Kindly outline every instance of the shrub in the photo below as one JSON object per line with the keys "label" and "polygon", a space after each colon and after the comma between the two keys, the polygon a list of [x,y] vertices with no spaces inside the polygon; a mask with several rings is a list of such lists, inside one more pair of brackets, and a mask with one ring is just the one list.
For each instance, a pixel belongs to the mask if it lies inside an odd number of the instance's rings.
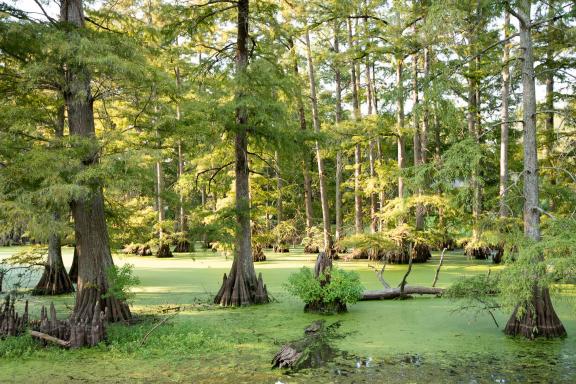
{"label": "shrub", "polygon": [[135,276],[133,272],[134,266],[131,264],[125,264],[121,267],[113,266],[106,270],[109,284],[109,291],[102,297],[114,297],[119,300],[127,301],[133,298],[132,288],[140,284],[139,278]]}
{"label": "shrub", "polygon": [[338,301],[347,304],[352,304],[358,301],[364,291],[357,273],[336,268],[332,268],[330,272],[330,284],[322,284],[327,278],[321,274],[317,280],[311,269],[304,266],[299,272],[291,274],[288,281],[284,286],[290,294],[299,298],[307,304],[319,302],[326,304],[330,304]]}

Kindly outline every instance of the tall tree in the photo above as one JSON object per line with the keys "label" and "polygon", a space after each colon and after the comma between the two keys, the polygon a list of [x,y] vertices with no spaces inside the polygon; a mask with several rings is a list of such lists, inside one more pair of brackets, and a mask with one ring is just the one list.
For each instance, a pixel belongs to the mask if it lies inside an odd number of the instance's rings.
{"label": "tall tree", "polygon": [[[354,149],[354,185],[355,207],[354,212],[355,232],[358,234],[363,232],[363,219],[362,196],[361,186],[362,158],[360,143],[356,143]],[[355,50],[354,33],[352,23],[352,19],[348,17],[348,36],[349,48],[352,52],[352,56],[350,64],[350,70],[352,94],[353,115],[355,123],[358,124],[361,119],[359,96],[359,73],[354,50]]]}
{"label": "tall tree", "polygon": [[[320,145],[318,140],[315,141],[315,147],[319,178],[320,194],[323,222],[323,229],[324,249],[327,255],[331,254],[332,245],[331,226],[329,211],[328,194],[326,187],[324,164],[321,151]],[[312,110],[312,117],[314,130],[316,133],[320,133],[320,118],[318,108],[318,101],[316,91],[316,83],[314,66],[311,49],[309,31],[307,27],[305,31],[305,37],[306,52],[308,67],[308,71],[310,87],[310,94]]]}
{"label": "tall tree", "polygon": [[[303,154],[302,169],[303,178],[304,200],[305,209],[306,231],[308,235],[313,225],[312,189],[310,173],[310,156],[307,148],[304,148]],[[307,124],[305,110],[302,95],[301,87],[298,87],[297,93],[297,104],[300,128],[303,132],[307,130]],[[292,59],[293,71],[296,78],[298,79],[299,75],[298,57],[296,52],[296,48],[291,37],[288,42]]]}
{"label": "tall tree", "polygon": [[[523,169],[524,188],[523,186],[524,204],[523,214],[524,218],[524,235],[532,242],[541,241],[540,222],[538,153],[537,142],[536,109],[536,96],[533,47],[532,37],[531,0],[518,0],[516,8],[511,7],[507,1],[508,11],[516,17],[520,25],[520,42],[522,69],[522,88],[523,128],[524,135],[523,142],[524,152]],[[543,287],[538,284],[538,279],[543,276],[529,276],[532,280],[532,296],[528,302],[522,303],[523,311],[514,310],[505,328],[505,333],[509,335],[520,335],[531,339],[538,336],[550,338],[566,336],[566,332],[553,307],[548,288]],[[544,255],[540,254],[538,259],[542,259]]]}
{"label": "tall tree", "polygon": [[[509,105],[510,83],[510,68],[509,59],[510,43],[506,42],[503,46],[502,65],[502,71],[501,75],[502,79],[501,97],[502,101],[501,110],[500,161],[499,197],[499,214],[502,218],[508,216],[508,208],[506,203],[508,176],[508,152],[509,130]],[[505,39],[510,37],[510,14],[506,10],[504,13],[504,25],[503,27]]]}
{"label": "tall tree", "polygon": [[[109,240],[105,217],[103,191],[101,181],[95,176],[84,185],[89,191],[86,195],[73,201],[71,207],[74,220],[76,243],[78,254],[78,289],[73,316],[86,321],[91,321],[96,304],[99,300],[101,309],[107,309],[108,320],[113,321],[128,320],[131,316],[128,305],[113,295],[107,295],[109,288],[107,273],[114,265],[109,246]],[[73,49],[73,54],[65,61],[65,81],[64,98],[67,112],[70,135],[86,143],[88,150],[81,161],[85,167],[91,167],[99,162],[99,147],[95,135],[93,104],[90,83],[90,74],[79,55],[80,34],[85,20],[82,0],[61,0],[60,20],[72,27],[65,34],[66,41]]]}
{"label": "tall tree", "polygon": [[250,207],[248,146],[248,111],[243,102],[246,95],[243,88],[247,86],[247,69],[249,62],[248,42],[249,38],[249,0],[240,0],[236,2],[237,14],[236,64],[236,82],[238,86],[238,90],[235,96],[236,100],[235,173],[235,203],[237,227],[234,259],[229,276],[224,275],[224,281],[214,300],[215,303],[225,306],[239,306],[268,303],[269,299],[261,274],[257,279],[254,267],[251,242]]}
{"label": "tall tree", "polygon": [[[335,61],[334,65],[335,71],[335,75],[334,79],[335,83],[335,121],[336,127],[342,120],[342,75],[340,67],[340,41],[339,36],[341,25],[341,21],[336,19],[334,29],[334,45]],[[343,234],[342,215],[342,200],[341,191],[342,171],[343,167],[342,160],[342,151],[338,150],[336,154],[335,185],[335,222],[336,226],[335,231],[335,240],[339,241]]]}

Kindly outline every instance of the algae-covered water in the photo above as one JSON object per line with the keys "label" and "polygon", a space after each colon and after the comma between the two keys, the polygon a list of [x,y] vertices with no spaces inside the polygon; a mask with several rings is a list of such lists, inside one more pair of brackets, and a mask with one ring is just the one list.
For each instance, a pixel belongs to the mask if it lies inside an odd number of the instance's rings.
{"label": "algae-covered water", "polygon": [[[29,338],[11,339],[0,342],[0,383],[66,383],[70,382],[127,383],[488,383],[576,383],[576,310],[568,295],[555,297],[555,307],[570,336],[562,340],[529,342],[506,337],[487,314],[454,312],[459,303],[445,299],[422,297],[400,301],[361,302],[349,307],[349,313],[324,317],[327,323],[339,321],[338,337],[331,341],[337,356],[321,367],[293,372],[271,369],[270,361],[282,344],[301,337],[306,326],[321,317],[303,313],[303,303],[286,295],[282,285],[290,274],[304,265],[313,266],[314,255],[304,255],[299,248],[288,254],[267,253],[268,261],[257,264],[257,272],[262,272],[265,282],[276,301],[268,305],[237,309],[222,309],[208,304],[221,283],[222,274],[230,268],[231,260],[210,252],[199,252],[168,259],[116,256],[117,263],[132,263],[141,282],[131,308],[143,321],[130,327],[114,325],[109,328],[109,344],[78,351],[65,351],[54,348],[37,348]],[[457,252],[447,255],[438,286],[448,286],[458,275],[484,273],[493,267],[487,262],[469,261]],[[367,261],[340,261],[340,267],[358,271],[367,290],[379,288],[379,284]],[[427,265],[415,265],[408,280],[412,284],[431,284],[439,256],[435,255]],[[407,266],[386,266],[385,278],[392,284],[398,284]],[[143,338],[153,326],[176,307],[180,307],[180,313],[152,332],[143,344]],[[63,317],[73,303],[73,295],[54,299],[60,313]],[[38,311],[45,299],[31,298],[33,311]],[[508,313],[495,313],[500,327],[507,321]],[[0,248],[0,258],[15,252],[15,248]],[[65,249],[65,263],[71,263],[71,250]]]}

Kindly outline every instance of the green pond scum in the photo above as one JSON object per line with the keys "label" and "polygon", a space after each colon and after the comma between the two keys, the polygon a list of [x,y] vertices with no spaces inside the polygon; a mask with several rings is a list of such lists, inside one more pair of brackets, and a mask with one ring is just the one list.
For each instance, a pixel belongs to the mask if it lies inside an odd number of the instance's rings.
{"label": "green pond scum", "polygon": [[[43,348],[27,336],[0,341],[0,383],[353,383],[576,383],[576,314],[573,289],[565,287],[554,297],[555,307],[567,330],[568,338],[551,341],[546,340],[528,341],[506,337],[487,313],[461,312],[457,301],[433,297],[416,297],[410,300],[370,301],[350,305],[347,313],[323,317],[303,312],[303,303],[287,294],[283,287],[289,275],[304,266],[313,266],[315,255],[304,254],[299,247],[285,254],[267,253],[267,261],[256,264],[257,272],[261,272],[274,300],[272,304],[227,310],[213,305],[211,301],[231,263],[231,259],[211,252],[178,254],[173,259],[115,256],[117,265],[131,263],[141,283],[135,290],[132,309],[138,320],[132,325],[110,324],[108,341],[95,347],[71,351],[49,346]],[[335,352],[330,359],[317,366],[298,370],[272,369],[270,360],[284,344],[302,337],[304,328],[322,317],[328,323],[339,322],[340,326],[329,343]],[[488,273],[489,268],[498,269],[488,262],[468,260],[458,251],[446,255],[437,286],[448,287],[458,276]],[[357,271],[365,289],[376,289],[381,286],[367,260],[337,261],[339,268]],[[432,259],[424,265],[414,265],[408,280],[410,284],[431,285],[439,256],[434,252]],[[41,306],[53,300],[61,317],[67,316],[75,297],[69,295],[52,298],[29,297],[32,316],[36,316]],[[400,283],[407,266],[389,265],[383,274],[391,286]],[[494,312],[501,328],[510,314],[506,312]],[[19,249],[15,248],[0,248],[0,258],[5,258]],[[71,263],[72,251],[65,248],[64,259],[67,266]]]}

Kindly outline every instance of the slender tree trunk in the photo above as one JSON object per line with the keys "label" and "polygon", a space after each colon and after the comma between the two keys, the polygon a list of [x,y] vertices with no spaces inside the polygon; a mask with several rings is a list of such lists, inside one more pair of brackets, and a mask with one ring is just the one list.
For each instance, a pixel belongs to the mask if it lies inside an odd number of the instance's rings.
{"label": "slender tree trunk", "polygon": [[[523,113],[524,136],[523,140],[524,154],[523,168],[524,182],[524,235],[533,241],[540,241],[540,223],[538,170],[536,119],[536,98],[533,47],[531,33],[531,0],[519,0],[519,5],[515,14],[519,20],[520,28],[520,47],[522,54]],[[527,308],[522,315],[518,317],[518,308],[514,311],[505,328],[505,333],[511,335],[521,335],[527,338],[543,337],[552,338],[565,336],[566,332],[553,307],[548,289],[537,286],[538,277],[534,277],[533,295],[529,303],[522,303]]]}
{"label": "slender tree trunk", "polygon": [[[187,223],[185,211],[184,200],[184,195],[180,190],[179,195],[179,202],[178,225],[178,229],[185,237],[187,232]],[[179,180],[183,177],[184,173],[184,166],[183,149],[182,142],[180,139],[177,144],[178,160],[178,178]],[[179,66],[174,68],[176,82],[176,86],[179,91],[181,87],[181,79]],[[190,248],[189,244],[185,238],[183,242],[182,239],[179,245],[180,251],[188,251],[182,248]],[[181,120],[181,111],[180,104],[178,101],[176,104],[176,120],[179,121]]]}
{"label": "slender tree trunk", "polygon": [[283,181],[280,174],[279,165],[279,158],[278,153],[279,152],[275,151],[275,161],[277,169],[275,173],[277,184],[277,195],[278,193],[276,205],[277,213],[277,225],[281,224],[283,217],[283,199],[282,195]]}
{"label": "slender tree trunk", "polygon": [[[354,185],[355,207],[355,232],[358,234],[363,232],[362,192],[361,187],[361,148],[359,142],[355,146],[355,151],[354,156],[355,160],[354,169]],[[361,119],[360,107],[358,91],[359,87],[358,82],[357,64],[355,59],[352,59],[351,66],[352,96],[353,114],[355,122],[358,123]],[[354,48],[354,43],[352,25],[350,17],[348,20],[348,33],[349,47],[352,51]]]}
{"label": "slender tree trunk", "polygon": [[156,198],[156,202],[158,209],[158,214],[157,218],[159,227],[158,231],[158,235],[160,243],[164,242],[163,241],[163,231],[162,227],[164,219],[164,209],[162,197],[163,189],[164,189],[163,184],[163,172],[162,165],[161,161],[156,161],[155,166],[155,172],[156,192],[157,190]]}
{"label": "slender tree trunk", "polygon": [[403,59],[396,57],[396,93],[397,115],[397,156],[398,168],[400,173],[398,177],[398,198],[405,198],[404,187],[404,183],[402,173],[405,167],[405,156],[406,158],[405,149],[404,126],[405,115],[404,117],[404,102],[403,79]]}
{"label": "slender tree trunk", "polygon": [[[479,198],[480,194],[479,169],[479,165],[475,165],[471,177],[472,201],[472,215],[473,219],[472,234],[473,241],[478,241],[480,237],[479,225],[480,209],[480,202]],[[477,132],[477,125],[476,112],[478,104],[476,99],[477,95],[476,90],[477,85],[475,79],[471,78],[470,77],[469,82],[468,109],[467,118],[468,131],[470,135],[475,141],[478,146],[479,144],[479,136]]]}
{"label": "slender tree trunk", "polygon": [[[310,172],[309,152],[307,147],[305,147],[303,153],[303,170],[304,192],[305,215],[306,219],[306,232],[309,236],[313,223],[312,194],[312,190]],[[302,131],[307,131],[307,126],[304,105],[300,89],[297,98],[300,127]],[[290,38],[289,42],[293,64],[293,71],[296,78],[298,78],[299,69],[298,68],[298,61],[293,41]]]}
{"label": "slender tree trunk", "polygon": [[375,61],[373,61],[371,66],[372,74],[371,79],[372,77],[372,95],[374,111],[375,114],[378,114],[378,105],[377,88],[376,84],[377,80],[376,75],[376,66]]}
{"label": "slender tree trunk", "polygon": [[441,158],[442,151],[441,130],[441,126],[438,114],[437,108],[433,111],[434,129],[434,155],[435,161],[439,162]]}
{"label": "slender tree trunk", "polygon": [[[339,241],[343,234],[342,211],[342,200],[341,193],[342,171],[343,167],[342,160],[342,151],[338,150],[336,154],[335,187],[335,209],[336,219],[335,240]],[[335,114],[335,124],[338,126],[342,119],[342,90],[340,64],[339,58],[338,56],[340,52],[339,47],[339,41],[340,21],[335,21],[334,40],[334,50],[336,55],[336,59],[334,64],[335,68],[336,97]]]}
{"label": "slender tree trunk", "polygon": [[[421,163],[426,164],[428,160],[428,140],[430,120],[430,112],[429,99],[427,89],[429,85],[430,65],[430,47],[425,47],[423,57],[424,55],[424,61],[423,65],[424,73],[423,106],[423,117],[421,135]],[[425,187],[428,188],[429,186],[429,180],[427,180]]]}
{"label": "slender tree trunk", "polygon": [[[421,136],[418,112],[420,101],[419,101],[418,78],[418,54],[414,54],[413,59],[412,68],[413,72],[412,81],[412,97],[413,107],[412,118],[414,134],[413,138],[414,150],[414,163],[415,167],[422,165],[422,153]],[[424,207],[420,204],[416,206],[415,228],[418,232],[424,229]],[[420,185],[418,189],[418,194],[422,195],[422,189]]]}
{"label": "slender tree trunk", "polygon": [[[186,216],[184,206],[184,197],[182,192],[179,192],[179,212],[178,217],[179,221],[178,226],[179,231],[186,234],[187,228]],[[178,141],[177,147],[178,157],[178,178],[181,179],[184,174],[184,164],[182,142]]]}
{"label": "slender tree trunk", "polygon": [[[371,218],[370,227],[371,233],[376,233],[378,230],[378,219],[377,215],[378,211],[378,195],[374,192],[370,192],[370,210]],[[376,160],[375,141],[370,139],[369,146],[369,173],[372,180],[376,180],[376,172],[375,168],[376,164]]]}
{"label": "slender tree trunk", "polygon": [[[367,53],[365,67],[366,75],[366,96],[367,112],[369,116],[373,114],[375,109],[374,104],[374,98],[373,83],[371,73],[370,55]],[[374,192],[370,192],[370,227],[371,233],[376,233],[378,229],[378,220],[377,216],[378,210],[378,195]],[[371,179],[375,180],[377,175],[375,170],[376,162],[375,143],[377,139],[371,139],[369,143],[369,151],[368,155],[369,161],[369,174]],[[366,38],[369,39],[368,26],[368,21],[365,17],[364,21]]]}
{"label": "slender tree trunk", "polygon": [[[78,292],[72,317],[78,320],[91,321],[96,303],[100,301],[100,308],[107,311],[108,321],[117,321],[129,319],[131,315],[128,305],[112,296],[102,298],[108,292],[109,284],[107,277],[107,271],[114,266],[110,250],[104,211],[104,202],[101,181],[95,177],[84,185],[90,190],[87,195],[72,201],[71,207],[75,225],[76,244],[78,252]],[[70,135],[83,139],[90,143],[89,153],[85,154],[82,163],[87,167],[93,166],[98,162],[99,146],[95,136],[93,101],[90,88],[90,72],[76,60],[72,60],[65,64],[65,85],[64,98],[68,113]],[[61,0],[60,20],[66,22],[78,29],[84,28],[83,0]],[[72,30],[65,36],[75,41],[71,34],[77,32]]]}
{"label": "slender tree trunk", "polygon": [[[469,63],[468,90],[467,123],[469,136],[474,140],[476,145],[480,146],[480,97],[478,73],[479,67],[479,56]],[[479,222],[481,210],[481,194],[480,171],[480,164],[473,164],[473,168],[470,176],[470,187],[472,195],[472,238],[474,242],[478,242],[480,238],[480,231]],[[477,35],[482,32],[481,4],[480,0],[476,1],[475,23],[471,25],[471,29],[468,31],[469,45],[473,53],[476,53]],[[478,257],[482,258],[483,253]]]}
{"label": "slender tree trunk", "polygon": [[[317,140],[315,143],[316,149],[316,155],[318,167],[321,205],[322,209],[323,223],[324,247],[326,254],[330,256],[332,247],[331,226],[329,212],[328,197],[325,182],[325,178],[324,165],[319,144]],[[308,29],[306,29],[305,36],[306,50],[308,66],[308,71],[310,86],[310,93],[312,108],[313,125],[315,132],[320,133],[320,120],[317,102],[315,76],[314,68],[311,51],[309,33]]]}
{"label": "slender tree trunk", "polygon": [[233,264],[229,276],[224,275],[223,283],[214,300],[215,303],[225,306],[239,306],[266,303],[270,301],[264,284],[261,275],[257,279],[255,271],[251,246],[250,206],[248,147],[248,112],[241,100],[246,96],[242,90],[246,85],[247,81],[245,77],[249,58],[247,43],[249,36],[249,0],[238,0],[237,5],[238,16],[237,23],[236,66],[237,81],[240,86],[235,97],[237,102],[236,115],[236,124],[237,128],[235,140],[235,186],[236,194],[235,201],[237,228],[236,233],[236,247]]}
{"label": "slender tree trunk", "polygon": [[162,162],[158,160],[155,167],[156,185],[156,189],[157,193],[156,197],[158,209],[158,229],[159,245],[158,249],[155,256],[161,258],[174,257],[167,241],[166,243],[164,237],[163,225],[165,217],[164,207],[164,203],[162,197],[164,189],[164,177],[163,173]]}
{"label": "slender tree trunk", "polygon": [[[503,49],[503,56],[502,58],[503,64],[501,76],[502,76],[502,82],[501,97],[502,101],[501,112],[501,129],[500,152],[500,173],[499,196],[499,213],[500,217],[508,217],[508,210],[506,202],[506,190],[508,182],[508,151],[509,129],[509,98],[510,80],[509,57],[510,44],[505,42]],[[510,23],[510,16],[509,12],[505,11],[504,16],[504,34],[506,39],[509,35]]]}
{"label": "slender tree trunk", "polygon": [[[547,28],[547,34],[546,63],[545,82],[546,88],[545,107],[546,111],[545,120],[545,135],[544,156],[549,166],[553,168],[553,150],[555,142],[554,121],[554,90],[555,84],[554,75],[555,71],[554,60],[554,48],[553,50],[555,24],[554,19],[555,13],[554,0],[549,0],[547,16],[549,20]],[[556,206],[556,200],[553,195],[550,200],[550,209],[554,210]],[[551,170],[551,177],[550,181],[552,185],[556,185],[556,179],[554,175],[554,170]]]}

